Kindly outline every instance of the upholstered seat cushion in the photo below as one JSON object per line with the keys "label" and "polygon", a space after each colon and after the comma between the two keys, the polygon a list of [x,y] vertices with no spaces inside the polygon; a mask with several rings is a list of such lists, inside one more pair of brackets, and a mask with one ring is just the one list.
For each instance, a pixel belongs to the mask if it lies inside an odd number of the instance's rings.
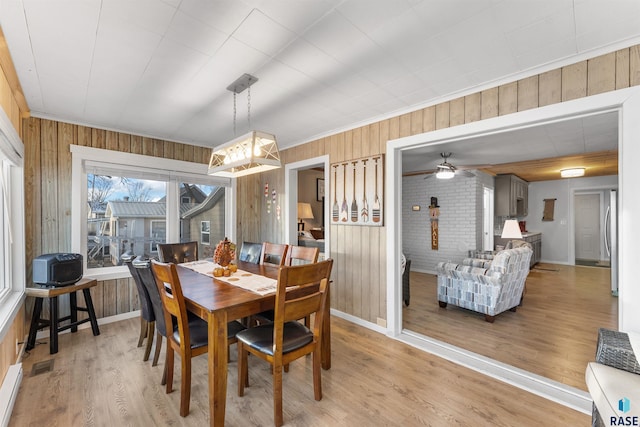
{"label": "upholstered seat cushion", "polygon": [[[236,336],[237,339],[245,344],[266,354],[273,355],[273,324],[271,323],[246,329],[240,332]],[[313,340],[313,333],[301,323],[294,321],[284,323],[283,353],[287,353],[297,349],[309,343]]]}
{"label": "upholstered seat cushion", "polygon": [[[615,424],[610,421],[614,417],[616,421],[621,417],[640,417],[640,375],[620,369],[594,362],[590,362],[587,367],[585,376],[587,387],[601,418],[605,425],[627,425],[620,423]],[[623,400],[623,410],[620,410],[620,400]],[[624,404],[624,398],[628,403],[628,411]]]}
{"label": "upholstered seat cushion", "polygon": [[[196,348],[208,345],[208,333],[207,322],[189,313],[189,327],[191,344],[191,348]],[[237,333],[247,328],[239,322],[235,320],[227,324],[227,332],[228,338],[236,337]],[[176,341],[180,342],[179,330],[175,325],[173,335]]]}

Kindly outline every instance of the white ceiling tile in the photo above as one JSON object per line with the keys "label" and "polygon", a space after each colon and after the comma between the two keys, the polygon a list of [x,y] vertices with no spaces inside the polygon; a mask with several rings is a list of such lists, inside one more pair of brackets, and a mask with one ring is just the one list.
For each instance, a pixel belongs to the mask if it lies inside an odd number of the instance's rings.
{"label": "white ceiling tile", "polygon": [[102,2],[101,5],[100,21],[108,23],[119,23],[123,26],[131,27],[135,27],[158,34],[165,34],[177,10],[177,9],[169,4],[155,0],[111,0]]}
{"label": "white ceiling tile", "polygon": [[225,41],[229,35],[179,10],[175,15],[166,34],[167,38],[195,50],[208,55],[213,55]]}
{"label": "white ceiling tile", "polygon": [[[298,36],[258,10],[254,9],[236,30],[232,36],[239,41],[269,56],[274,56],[297,38]],[[269,37],[264,37],[265,34],[269,34]]]}
{"label": "white ceiling tile", "polygon": [[305,40],[298,39],[277,55],[276,60],[313,78],[320,80],[332,78],[336,69],[339,68],[339,63],[328,55]]}

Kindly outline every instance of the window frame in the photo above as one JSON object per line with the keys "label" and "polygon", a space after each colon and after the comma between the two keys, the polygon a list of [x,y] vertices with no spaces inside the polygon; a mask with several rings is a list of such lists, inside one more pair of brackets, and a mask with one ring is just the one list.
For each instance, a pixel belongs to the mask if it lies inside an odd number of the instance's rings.
{"label": "window frame", "polygon": [[7,257],[4,261],[6,268],[3,279],[7,285],[0,297],[0,341],[5,337],[25,301],[26,273],[25,218],[24,185],[24,146],[16,130],[4,110],[0,107],[0,152],[2,156],[2,163],[7,162],[7,168],[2,167],[4,187],[6,191],[5,195],[0,194],[0,197],[5,197],[7,206],[0,214],[9,220],[4,231],[11,231],[12,242],[9,251],[4,250]]}
{"label": "window frame", "polygon": [[[202,244],[211,245],[211,237],[210,239],[211,231],[210,225],[211,221],[209,220],[201,220],[200,223],[200,243]],[[206,222],[207,226],[207,230],[209,231],[204,232],[203,226]],[[207,242],[204,241],[204,236],[206,235],[207,237]]]}
{"label": "window frame", "polygon": [[[168,243],[179,243],[180,229],[180,183],[187,182],[197,184],[221,186],[225,187],[225,199],[230,202],[225,204],[225,232],[233,239],[235,235],[236,180],[232,178],[213,177],[208,175],[208,165],[204,164],[96,148],[75,145],[71,145],[72,163],[72,223],[82,225],[72,228],[72,252],[87,254],[87,217],[88,213],[87,194],[87,173],[112,174],[164,181],[167,185],[166,194],[167,207],[166,228],[166,238]],[[83,259],[85,273],[99,280],[106,280],[129,277],[127,266],[119,266],[87,269],[87,260]]]}

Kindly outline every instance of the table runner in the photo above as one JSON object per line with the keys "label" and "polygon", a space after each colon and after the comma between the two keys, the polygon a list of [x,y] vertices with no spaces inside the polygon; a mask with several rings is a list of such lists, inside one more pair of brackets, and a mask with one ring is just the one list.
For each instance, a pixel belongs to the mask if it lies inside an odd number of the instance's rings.
{"label": "table runner", "polygon": [[[216,279],[235,286],[263,295],[275,293],[277,285],[277,280],[238,269],[238,270],[229,276],[215,277]],[[191,262],[183,263],[180,265],[187,268],[210,277],[214,277],[213,273],[213,269],[221,266],[213,262],[205,260],[199,260]]]}

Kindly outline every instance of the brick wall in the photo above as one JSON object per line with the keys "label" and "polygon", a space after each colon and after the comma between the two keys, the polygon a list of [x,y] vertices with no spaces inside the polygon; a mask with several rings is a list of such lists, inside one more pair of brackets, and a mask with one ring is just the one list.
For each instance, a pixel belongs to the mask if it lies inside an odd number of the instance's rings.
{"label": "brick wall", "polygon": [[[441,261],[451,261],[458,262],[467,256],[468,250],[475,249],[481,245],[482,231],[482,203],[483,185],[493,187],[493,177],[480,173],[478,177],[468,178],[457,176],[450,180],[440,180],[432,176],[426,180],[424,175],[403,177],[403,199],[402,213],[403,229],[403,253],[412,260],[412,270],[428,272],[433,272],[437,263]],[[439,227],[439,246],[437,250],[431,249],[429,206],[431,197],[437,197],[440,208]],[[421,206],[419,211],[411,210],[414,205]]]}

